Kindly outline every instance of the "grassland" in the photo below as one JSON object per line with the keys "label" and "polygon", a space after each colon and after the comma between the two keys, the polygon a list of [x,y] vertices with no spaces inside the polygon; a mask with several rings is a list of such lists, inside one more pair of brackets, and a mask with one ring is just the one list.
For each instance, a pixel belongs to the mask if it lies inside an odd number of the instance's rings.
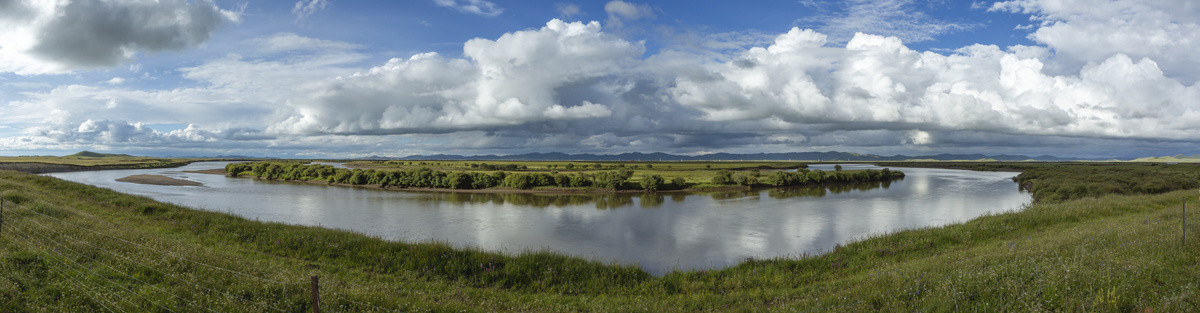
{"label": "grassland", "polygon": [[[1187,243],[1182,243],[1180,200],[1199,203],[1195,189],[1151,194],[1104,195],[1040,201],[1021,211],[984,217],[945,227],[909,230],[844,245],[824,254],[772,260],[752,260],[724,270],[677,272],[656,278],[630,266],[607,265],[541,251],[512,255],[448,247],[442,244],[390,242],[342,231],[258,222],[218,213],[198,211],[48,177],[0,171],[0,195],[6,202],[0,249],[0,312],[125,311],[306,312],[309,275],[320,275],[324,312],[413,311],[625,311],[632,312],[695,311],[1003,311],[1176,312],[1200,310],[1200,219],[1190,215]],[[1079,171],[1074,179],[1085,180],[1096,172]]]}
{"label": "grassland", "polygon": [[33,173],[41,173],[94,170],[118,169],[159,168],[180,166],[199,160],[195,159],[182,159],[143,157],[120,154],[106,154],[84,151],[76,154],[65,156],[32,156],[0,157],[0,170],[10,170]]}
{"label": "grassland", "polygon": [[1151,163],[1104,162],[1050,163],[1023,162],[887,162],[880,165],[902,167],[906,166],[997,171],[1018,171],[1023,172],[1014,179],[1022,189],[1033,192],[1035,201],[1055,201],[1115,194],[1153,194],[1183,189],[1200,189],[1200,164],[1173,164]]}

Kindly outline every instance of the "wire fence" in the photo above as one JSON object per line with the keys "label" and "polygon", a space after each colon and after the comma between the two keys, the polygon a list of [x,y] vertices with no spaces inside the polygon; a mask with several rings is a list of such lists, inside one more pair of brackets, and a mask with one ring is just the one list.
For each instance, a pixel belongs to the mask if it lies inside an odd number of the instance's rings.
{"label": "wire fence", "polygon": [[[47,271],[59,278],[49,282],[79,291],[77,295],[95,310],[114,312],[190,312],[195,311],[224,312],[229,310],[271,312],[332,312],[340,309],[356,312],[397,312],[401,311],[355,300],[342,291],[325,286],[318,286],[316,278],[290,279],[264,276],[220,265],[210,259],[196,258],[197,252],[172,249],[164,238],[127,238],[111,230],[116,226],[100,218],[70,209],[23,205],[0,199],[0,237],[45,260]],[[278,277],[292,275],[275,273]]]}

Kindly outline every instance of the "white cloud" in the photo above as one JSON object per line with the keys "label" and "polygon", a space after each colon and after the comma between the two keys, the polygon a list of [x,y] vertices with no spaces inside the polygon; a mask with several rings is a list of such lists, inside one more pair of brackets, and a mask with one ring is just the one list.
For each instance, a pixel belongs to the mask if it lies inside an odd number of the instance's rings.
{"label": "white cloud", "polygon": [[582,14],[582,11],[578,5],[570,3],[557,3],[556,8],[559,13],[561,17],[570,17]]}
{"label": "white cloud", "polygon": [[819,14],[796,21],[800,24],[818,26],[816,30],[829,36],[831,42],[846,43],[856,32],[897,37],[906,42],[916,42],[929,41],[940,35],[973,28],[975,24],[945,21],[930,17],[916,6],[914,0],[851,0],[833,5],[819,5],[811,2],[809,6],[816,8]]}
{"label": "white cloud", "polygon": [[391,60],[387,64],[314,87],[311,95],[292,98],[292,113],[269,130],[281,134],[345,133],[370,134],[443,132],[465,130],[504,130],[539,129],[529,136],[568,133],[590,136],[616,132],[693,132],[719,134],[848,129],[878,129],[903,132],[897,138],[916,144],[935,142],[929,131],[958,130],[1035,135],[1119,138],[1198,139],[1190,125],[1200,123],[1200,87],[1185,85],[1165,76],[1155,61],[1118,54],[1087,66],[1072,74],[1052,74],[1045,69],[1046,49],[1019,45],[1006,49],[983,45],[964,47],[949,55],[910,50],[900,38],[857,33],[844,47],[831,46],[825,33],[797,28],[779,36],[769,45],[747,49],[717,60],[668,50],[643,60],[641,46],[603,33],[598,23],[566,23],[554,19],[541,29],[511,32],[495,40],[475,39],[464,44],[464,58],[448,58],[432,53]]}
{"label": "white cloud", "polygon": [[654,17],[653,10],[649,5],[641,4],[636,4],[619,0],[610,1],[605,4],[605,11],[608,15],[607,23],[610,27],[617,28],[623,27],[625,21],[629,21]]}
{"label": "white cloud", "polygon": [[300,36],[293,33],[278,33],[267,37],[254,40],[260,45],[263,52],[271,53],[278,52],[300,50],[355,50],[364,48],[360,45],[344,42],[318,39]]}
{"label": "white cloud", "polygon": [[607,2],[604,10],[612,17],[616,17],[633,20],[638,19],[645,18],[653,16],[653,11],[648,5],[640,4],[635,4],[618,0]]}
{"label": "white cloud", "polygon": [[1052,49],[1076,70],[1089,62],[1101,62],[1118,54],[1123,54],[1135,59],[1149,58],[1161,66],[1170,77],[1182,78],[1187,82],[1200,81],[1200,58],[1195,57],[1200,48],[1200,6],[1186,1],[1158,0],[1023,0],[996,2],[990,10],[1030,14],[1033,21],[1042,24],[1028,37]]}
{"label": "white cloud", "polygon": [[[30,130],[20,141],[0,139],[0,147],[29,147],[38,144],[83,145],[90,141],[114,145],[238,146],[252,144],[287,149],[317,148],[356,154],[402,155],[416,151],[446,152],[481,151],[496,153],[545,149],[586,152],[664,151],[673,152],[835,149],[854,146],[864,152],[896,153],[895,149],[951,149],[968,145],[1012,153],[1017,146],[1032,145],[1043,154],[1072,141],[1143,148],[1136,140],[1147,139],[1177,149],[1200,140],[1200,86],[1186,78],[1191,61],[1171,57],[1190,44],[1185,40],[1158,48],[1112,47],[1095,55],[1067,51],[1078,48],[1052,36],[1036,39],[1039,45],[1005,47],[974,45],[942,53],[911,50],[901,35],[851,34],[842,44],[831,34],[815,29],[794,28],[760,43],[759,36],[713,36],[698,31],[686,48],[671,47],[645,57],[642,42],[629,42],[602,29],[599,23],[551,21],[541,28],[510,32],[496,38],[465,41],[461,56],[422,53],[361,69],[366,57],[357,45],[284,33],[245,42],[253,47],[249,57],[230,55],[177,71],[201,87],[134,91],[127,85],[61,86],[48,91],[19,93],[26,98],[0,107],[0,112],[13,127]],[[998,4],[998,10],[1035,13],[1034,35],[1049,29],[1154,35],[1158,30],[1142,27],[1142,16],[1159,16],[1183,30],[1195,23],[1184,8],[1170,12],[1145,12],[1120,8],[1157,8],[1121,2],[1067,14],[1043,0]],[[194,124],[191,131],[157,132],[145,125]],[[287,53],[287,58],[260,60],[254,53]],[[1080,152],[1103,153],[1102,149],[1079,143]],[[390,153],[376,149],[402,146],[416,150]],[[1076,66],[1060,66],[1062,58],[1075,60]],[[1111,30],[1094,25],[1128,25]],[[1186,40],[1192,34],[1170,34]],[[339,150],[330,142],[348,146]],[[624,20],[624,13],[609,13]]]}
{"label": "white cloud", "polygon": [[445,7],[452,8],[461,12],[484,16],[496,16],[502,14],[504,10],[491,1],[481,0],[433,0],[435,4]]}
{"label": "white cloud", "polygon": [[5,6],[12,8],[5,11],[15,14],[0,14],[0,59],[0,72],[14,72],[21,75],[71,72],[76,70],[110,66],[133,59],[139,51],[151,52],[188,49],[205,43],[221,24],[240,19],[240,13],[223,10],[208,1],[163,0],[159,1],[7,1]]}
{"label": "white cloud", "polygon": [[[5,124],[24,129],[44,127],[58,131],[77,130],[79,125],[87,121],[124,121],[128,124],[194,124],[218,133],[241,129],[264,129],[273,121],[283,119],[278,110],[285,105],[290,97],[308,93],[311,87],[327,79],[332,75],[349,75],[358,69],[349,66],[365,59],[365,55],[335,50],[299,51],[282,60],[247,60],[237,55],[230,55],[194,66],[176,69],[184,78],[193,81],[194,87],[167,89],[142,89],[126,84],[107,86],[62,85],[57,87],[43,86],[34,89],[47,91],[29,91],[20,93],[24,99],[8,102],[0,108],[0,115],[5,116]],[[75,136],[77,144],[104,136]],[[246,43],[257,47],[257,40]],[[223,140],[229,137],[217,137]]]}
{"label": "white cloud", "polygon": [[324,9],[328,4],[328,0],[303,0],[295,2],[292,13],[296,15],[298,19],[303,19],[319,11]]}
{"label": "white cloud", "polygon": [[330,81],[312,94],[294,99],[295,113],[286,120],[273,126],[271,130],[283,133],[325,133],[370,132],[398,133],[508,126],[548,120],[607,117],[612,111],[597,103],[606,99],[593,98],[570,100],[577,97],[559,92],[564,88],[605,88],[608,76],[629,74],[624,71],[632,67],[643,50],[642,46],[602,33],[599,23],[564,22],[553,19],[540,29],[508,33],[496,40],[472,39],[463,46],[466,59],[445,58],[435,53],[418,54],[406,59],[393,59],[386,64],[364,72]]}
{"label": "white cloud", "polygon": [[823,47],[824,36],[813,31],[794,29],[766,48],[751,48],[734,61],[709,65],[709,70],[721,79],[713,79],[711,74],[680,75],[670,93],[679,103],[702,110],[709,121],[766,120],[778,119],[793,124],[832,124],[844,128],[976,130],[1009,133],[1116,138],[1149,138],[1198,139],[1190,124],[1200,123],[1200,86],[1186,86],[1165,76],[1154,61],[1147,59],[1136,60],[1121,54],[1087,66],[1075,75],[1051,75],[1044,72],[1041,60],[990,46],[970,46],[950,55],[909,50],[898,38],[859,34],[849,41],[844,49]]}
{"label": "white cloud", "polygon": [[111,85],[119,85],[124,83],[125,79],[118,77],[113,77],[113,78],[104,82],[105,83]]}

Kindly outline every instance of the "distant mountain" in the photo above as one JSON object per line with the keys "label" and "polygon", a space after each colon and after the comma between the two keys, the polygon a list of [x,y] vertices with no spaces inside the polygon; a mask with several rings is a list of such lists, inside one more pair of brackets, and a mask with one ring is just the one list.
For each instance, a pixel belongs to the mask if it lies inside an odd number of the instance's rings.
{"label": "distant mountain", "polygon": [[100,153],[88,151],[83,151],[64,157],[90,157],[94,158],[109,157],[132,157],[131,155],[125,154],[116,154]]}
{"label": "distant mountain", "polygon": [[1200,154],[1197,155],[1187,156],[1181,154],[1173,156],[1149,157],[1135,159],[1134,162],[1164,162],[1187,163],[1200,163]]}
{"label": "distant mountain", "polygon": [[[441,154],[431,155],[417,155],[400,158],[402,160],[465,160],[488,161],[759,161],[782,160],[811,161],[891,161],[924,160],[949,161],[958,160],[1032,161],[1059,161],[1104,160],[1109,159],[1081,159],[1063,158],[1046,155],[1037,156],[1015,155],[953,154],[944,154],[915,156],[901,155],[885,156],[832,151],[826,152],[802,152],[745,154],[717,153],[691,156],[662,153],[642,153],[638,152],[617,154],[569,154],[556,152],[548,153],[530,153],[514,155],[478,155],[470,156]],[[362,159],[383,159],[377,156]]]}

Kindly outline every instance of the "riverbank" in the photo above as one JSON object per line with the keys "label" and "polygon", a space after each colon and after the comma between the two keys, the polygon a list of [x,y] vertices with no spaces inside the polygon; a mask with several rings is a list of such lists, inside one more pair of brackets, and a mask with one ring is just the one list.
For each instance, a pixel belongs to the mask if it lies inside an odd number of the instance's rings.
{"label": "riverbank", "polygon": [[201,186],[204,184],[197,182],[188,180],[178,179],[160,175],[132,175],[116,179],[116,181],[141,184],[171,186]]}
{"label": "riverbank", "polygon": [[193,162],[204,161],[209,161],[209,159],[172,159],[128,156],[104,155],[102,156],[66,156],[62,157],[44,156],[0,157],[0,170],[8,170],[35,174],[82,171],[109,170],[136,169],[165,168],[184,166]]}
{"label": "riverbank", "polygon": [[323,308],[347,311],[619,311],[640,312],[717,310],[724,311],[791,310],[812,311],[928,311],[951,310],[996,311],[1189,311],[1200,307],[1200,287],[1193,282],[1200,274],[1200,220],[1191,215],[1186,246],[1181,241],[1180,199],[1198,203],[1194,190],[1148,195],[1116,195],[1034,204],[1021,211],[982,217],[962,224],[904,231],[846,244],[825,254],[751,261],[723,270],[676,272],[653,278],[635,267],[603,264],[545,252],[506,254],[450,247],[443,244],[390,242],[344,231],[258,222],[219,213],[194,210],[48,177],[0,171],[0,197],[6,200],[0,257],[0,310],[99,311],[110,309],[137,311],[203,307],[223,311],[307,311],[309,275],[320,276]]}

